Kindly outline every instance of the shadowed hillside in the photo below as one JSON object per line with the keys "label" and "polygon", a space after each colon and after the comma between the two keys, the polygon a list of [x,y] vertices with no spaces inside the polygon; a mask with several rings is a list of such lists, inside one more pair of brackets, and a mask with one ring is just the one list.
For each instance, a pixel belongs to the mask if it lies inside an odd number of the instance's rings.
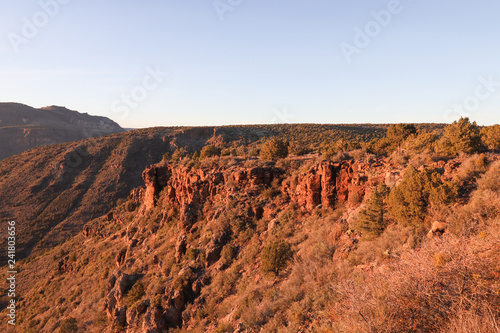
{"label": "shadowed hillside", "polygon": [[106,117],[92,116],[74,111],[69,110],[63,107],[53,106],[37,109],[22,104],[14,103],[0,103],[0,141],[2,144],[0,147],[0,160],[13,155],[18,154],[30,148],[59,143],[74,141],[87,138],[101,136],[125,131],[119,125]]}

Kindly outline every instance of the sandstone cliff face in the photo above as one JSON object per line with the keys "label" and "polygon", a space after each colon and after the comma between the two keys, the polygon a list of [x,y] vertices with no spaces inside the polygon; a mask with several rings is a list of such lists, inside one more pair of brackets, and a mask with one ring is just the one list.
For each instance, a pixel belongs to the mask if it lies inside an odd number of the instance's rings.
{"label": "sandstone cliff face", "polygon": [[[170,327],[188,326],[196,316],[196,311],[204,302],[199,296],[202,289],[207,286],[215,275],[226,267],[221,255],[223,248],[232,238],[226,230],[215,230],[202,248],[205,267],[200,268],[182,260],[191,246],[189,239],[194,230],[203,228],[202,224],[209,224],[221,218],[229,202],[237,202],[239,215],[258,220],[269,218],[268,234],[281,223],[275,216],[280,211],[292,204],[302,211],[311,212],[319,205],[333,209],[339,204],[349,204],[349,198],[357,195],[361,199],[372,187],[385,179],[385,169],[391,167],[379,161],[371,164],[349,161],[337,163],[321,160],[302,173],[292,171],[292,175],[286,175],[284,170],[273,165],[248,167],[240,163],[212,168],[192,168],[181,165],[174,166],[163,163],[147,167],[142,175],[145,187],[133,190],[129,198],[140,207],[138,213],[147,216],[151,211],[166,210],[173,208],[178,210],[180,233],[173,241],[175,263],[184,265],[172,282],[161,291],[161,308],[152,306],[149,299],[129,308],[123,296],[140,277],[128,276],[121,271],[128,266],[129,258],[134,257],[134,249],[131,245],[134,236],[124,231],[119,235],[129,247],[118,252],[115,259],[115,271],[110,279],[106,299],[106,313],[114,324],[127,328],[129,332],[161,332]],[[341,241],[346,255],[356,240],[349,238]],[[109,213],[106,220],[122,225],[123,221],[115,213]],[[99,229],[86,231],[86,235],[98,235]],[[155,257],[152,264],[160,266],[162,259]],[[263,191],[270,193],[263,199]],[[141,229],[140,234],[147,232]],[[141,244],[136,242],[139,249]]]}
{"label": "sandstone cliff face", "polygon": [[348,204],[354,202],[361,202],[370,189],[384,181],[392,186],[397,185],[402,179],[402,169],[381,160],[377,160],[370,163],[350,160],[341,162],[322,161],[314,164],[305,172],[287,177],[282,169],[272,166],[247,168],[238,166],[226,167],[220,167],[214,170],[200,169],[193,169],[182,166],[176,167],[161,165],[149,166],[142,175],[146,186],[143,190],[134,190],[131,196],[144,203],[144,208],[148,210],[156,206],[161,190],[166,194],[163,200],[167,200],[172,204],[179,205],[186,227],[195,222],[203,208],[204,203],[208,200],[214,201],[229,196],[233,191],[247,192],[251,194],[268,187],[276,180],[280,191],[289,197],[291,203],[296,203],[301,209],[310,212],[316,207],[320,205],[325,208],[334,208],[338,204]]}
{"label": "sandstone cliff face", "polygon": [[286,180],[283,185],[283,191],[287,193],[291,197],[292,201],[296,202],[299,206],[304,208],[309,211],[321,204],[326,207],[330,207],[334,205],[337,197],[337,192],[335,187],[338,171],[333,163],[325,161],[313,166],[306,172],[302,174],[294,176],[290,179]]}
{"label": "sandstone cliff face", "polygon": [[[183,166],[176,167],[161,165],[149,166],[143,173],[143,177],[146,187],[142,192],[135,191],[132,195],[138,201],[143,201],[145,210],[149,210],[156,206],[159,200],[167,201],[170,205],[175,205],[179,207],[181,221],[187,230],[204,214],[204,206],[206,202],[223,201],[230,197],[232,192],[241,191],[255,194],[267,187],[276,179],[280,179],[284,173],[281,169],[271,166],[265,167],[242,168],[237,166],[229,167],[220,167],[213,170],[201,169],[194,170]],[[161,191],[165,194],[163,198],[158,197]]]}
{"label": "sandstone cliff face", "polygon": [[323,161],[314,165],[307,171],[301,174],[290,177],[283,182],[282,190],[289,195],[292,201],[298,204],[298,206],[309,212],[319,205],[326,208],[335,208],[337,204],[347,205],[354,205],[361,202],[367,193],[375,186],[382,182],[391,183],[394,187],[401,179],[402,173],[398,168],[382,160],[376,160],[370,163],[352,160],[335,163],[330,161]]}

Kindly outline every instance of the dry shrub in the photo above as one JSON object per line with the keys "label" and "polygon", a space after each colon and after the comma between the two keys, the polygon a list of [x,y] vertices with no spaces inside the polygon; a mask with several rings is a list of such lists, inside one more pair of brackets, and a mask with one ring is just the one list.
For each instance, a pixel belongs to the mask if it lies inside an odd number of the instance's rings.
{"label": "dry shrub", "polygon": [[353,159],[353,157],[347,152],[342,151],[337,153],[330,158],[333,162],[340,162]]}
{"label": "dry shrub", "polygon": [[476,154],[469,156],[461,154],[459,159],[464,159],[459,172],[458,177],[463,180],[474,179],[485,173],[488,169],[488,158],[483,154]]}
{"label": "dry shrub", "polygon": [[356,160],[367,160],[375,157],[375,155],[367,153],[365,150],[361,149],[356,149],[358,150],[353,150],[349,152],[349,155]]}
{"label": "dry shrub", "polygon": [[432,165],[433,161],[432,156],[428,153],[418,153],[420,154],[416,154],[412,155],[408,163],[417,169],[421,167],[421,166]]}
{"label": "dry shrub", "polygon": [[270,303],[268,301],[260,302],[255,301],[255,304],[250,304],[247,311],[243,311],[241,318],[243,323],[248,327],[257,330],[261,327],[266,324],[269,319],[273,314],[273,310]]}
{"label": "dry shrub", "polygon": [[[218,156],[215,156],[211,157],[207,157],[201,160],[200,167],[203,169],[217,169],[215,168],[219,167],[221,158]],[[194,165],[194,162],[191,160],[187,160],[192,164],[191,167],[195,166]]]}
{"label": "dry shrub", "polygon": [[485,190],[487,189],[496,192],[500,192],[500,161],[497,161],[491,165],[488,171],[484,174],[482,178],[478,180],[478,188],[481,190]]}
{"label": "dry shrub", "polygon": [[[296,332],[311,322],[316,315],[325,311],[331,303],[335,302],[337,295],[334,291],[337,280],[338,273],[331,258],[335,249],[331,241],[332,236],[328,231],[328,224],[321,224],[325,227],[318,228],[311,233],[307,239],[300,244],[289,276],[281,285],[279,289],[279,299],[275,300],[274,304],[283,315],[278,317],[271,323],[269,327],[265,326],[265,331],[273,331],[272,328],[278,328],[283,321],[283,317],[287,319],[288,330],[278,330],[281,332]],[[322,223],[317,220],[316,223]]]}
{"label": "dry shrub", "polygon": [[361,204],[363,202],[364,196],[357,192],[353,192],[355,193],[350,194],[348,198],[348,201],[349,205],[353,206],[357,206]]}
{"label": "dry shrub", "polygon": [[247,158],[243,164],[243,167],[248,168],[258,167],[262,165],[260,160],[253,158],[249,158],[248,160]]}
{"label": "dry shrub", "polygon": [[133,212],[136,208],[136,203],[130,200],[128,201],[127,201],[125,205],[125,210],[126,208],[127,212]]}
{"label": "dry shrub", "polygon": [[299,224],[298,222],[301,218],[300,212],[296,209],[295,205],[292,205],[280,213],[277,218],[278,218],[279,224],[271,231],[276,237],[285,238],[293,236]]}
{"label": "dry shrub", "polygon": [[[419,250],[407,252],[399,262],[371,273],[366,273],[366,280],[359,284],[353,279],[343,282],[344,301],[334,305],[331,314],[332,318],[338,322],[338,328],[350,331],[375,332],[436,332],[448,326],[452,328],[457,324],[461,314],[470,313],[469,320],[474,316],[489,316],[497,322],[500,320],[500,267],[499,263],[500,247],[498,241],[485,241],[479,238],[468,241],[463,238],[449,236],[441,239],[428,241]],[[356,323],[356,330],[348,329],[347,321]],[[444,259],[435,264],[436,253]]]}
{"label": "dry shrub", "polygon": [[[331,292],[335,289],[337,272],[332,259],[334,248],[330,232],[331,226],[323,221],[319,221],[313,217],[303,221],[307,229],[311,231],[306,238],[297,234],[291,239],[298,247],[296,254],[288,274],[268,283],[266,287],[260,283],[257,290],[251,281],[247,287],[246,296],[242,302],[243,306],[241,313],[242,319],[247,327],[265,332],[295,332],[302,331],[319,332],[323,330],[317,330],[315,317],[327,309],[328,305],[335,301],[336,293]],[[316,228],[311,228],[311,225],[316,225]]]}
{"label": "dry shrub", "polygon": [[491,308],[485,307],[479,314],[472,311],[460,311],[451,319],[446,327],[439,332],[444,333],[474,333],[478,332],[487,333],[500,333],[500,323],[498,319]]}
{"label": "dry shrub", "polygon": [[230,265],[236,257],[238,253],[238,249],[235,245],[231,244],[226,244],[223,248],[221,252],[221,257],[223,261],[226,265]]}
{"label": "dry shrub", "polygon": [[500,213],[500,162],[495,162],[478,182],[478,189],[472,195],[468,204],[462,207],[458,207],[450,212],[446,219],[449,224],[449,230],[457,235],[473,235],[490,228],[497,218]]}
{"label": "dry shrub", "polygon": [[390,226],[383,232],[381,236],[371,241],[364,241],[359,244],[358,249],[350,254],[349,259],[353,264],[364,264],[372,262],[382,262],[385,260],[393,258],[398,258],[405,249],[412,248],[415,244],[415,240],[412,234],[412,229],[408,227],[404,227],[396,224]]}
{"label": "dry shrub", "polygon": [[494,192],[488,189],[484,190],[476,191],[472,197],[468,206],[468,207],[475,215],[481,219],[486,222],[497,217],[500,212],[500,193]]}
{"label": "dry shrub", "polygon": [[275,163],[275,167],[279,168],[285,171],[285,172],[289,172],[293,170],[298,169],[303,161],[302,160],[298,160],[287,158],[283,158],[285,159],[280,159]]}
{"label": "dry shrub", "polygon": [[399,151],[395,150],[397,151],[392,152],[389,157],[391,161],[392,162],[398,165],[406,165],[408,162],[410,158],[410,156],[408,153]]}
{"label": "dry shrub", "polygon": [[232,326],[228,323],[221,322],[223,323],[219,323],[217,329],[216,328],[215,332],[218,333],[232,332]]}
{"label": "dry shrub", "polygon": [[144,284],[140,281],[136,283],[135,283],[131,289],[128,293],[127,297],[128,297],[127,301],[129,305],[133,305],[136,301],[140,300],[145,294],[145,288]]}
{"label": "dry shrub", "polygon": [[72,317],[65,319],[61,322],[61,326],[59,332],[62,333],[71,333],[75,332],[75,333],[79,331],[78,325],[76,319]]}

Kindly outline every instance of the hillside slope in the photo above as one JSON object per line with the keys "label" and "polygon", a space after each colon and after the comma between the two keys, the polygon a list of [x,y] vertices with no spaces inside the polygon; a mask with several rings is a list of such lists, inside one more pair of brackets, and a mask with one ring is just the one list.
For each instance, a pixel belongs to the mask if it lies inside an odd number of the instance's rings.
{"label": "hillside slope", "polygon": [[30,148],[59,143],[75,141],[83,139],[117,133],[125,131],[117,123],[105,117],[93,116],[69,110],[63,107],[53,106],[37,109],[22,104],[14,103],[0,103],[0,141],[2,144],[0,147],[0,160],[10,156],[18,154]]}
{"label": "hillside slope", "polygon": [[[119,204],[108,214],[92,221],[75,237],[45,253],[39,253],[20,263],[18,328],[26,332],[67,332],[77,328],[86,332],[327,332],[442,332],[471,331],[494,332],[500,315],[500,227],[498,218],[500,198],[500,156],[491,154],[486,157],[476,156],[428,163],[414,172],[412,166],[370,156],[336,162],[312,158],[287,158],[277,163],[227,157],[205,160],[199,165],[163,162],[147,167],[142,174],[144,185],[133,190],[127,202]],[[391,192],[399,191],[412,173],[423,175],[429,170],[446,182],[469,178],[471,165],[478,165],[483,160],[486,166],[474,178],[475,190],[454,204],[441,206],[442,215],[430,211],[421,225],[425,231],[430,230],[432,220],[440,216],[447,229],[424,233],[394,220],[375,239],[367,240],[356,224],[361,212],[371,205],[372,192],[381,184],[387,184]]]}
{"label": "hillside slope", "polygon": [[19,226],[18,255],[24,257],[29,254],[34,247],[46,248],[58,243],[80,230],[87,221],[107,212],[117,199],[128,195],[130,189],[140,184],[140,174],[146,165],[158,161],[168,148],[168,142],[163,140],[168,135],[159,134],[131,135],[125,133],[33,149],[2,161],[0,165],[0,213],[6,218],[16,220]]}
{"label": "hillside slope", "polygon": [[[374,125],[259,125],[251,126],[154,128],[138,130],[68,143],[35,148],[0,162],[0,216],[18,221],[20,230],[18,242],[18,256],[25,257],[34,249],[48,248],[79,232],[85,223],[109,211],[119,198],[126,198],[131,189],[141,184],[141,173],[147,165],[160,161],[165,153],[173,153],[177,148],[182,148],[191,154],[202,149],[206,144],[211,143],[224,147],[246,147],[244,152],[269,137],[276,136],[300,139],[319,145],[323,141],[344,138],[367,140],[383,136],[385,132],[384,126]],[[0,245],[4,245],[5,237],[1,237]],[[5,227],[0,234],[5,235]],[[2,252],[0,258],[4,259]]]}

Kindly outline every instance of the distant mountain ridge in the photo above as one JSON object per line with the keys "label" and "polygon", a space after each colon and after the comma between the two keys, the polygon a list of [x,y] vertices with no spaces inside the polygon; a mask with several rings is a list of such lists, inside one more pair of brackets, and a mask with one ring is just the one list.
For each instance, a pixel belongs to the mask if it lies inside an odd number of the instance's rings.
{"label": "distant mountain ridge", "polygon": [[122,132],[126,131],[117,124],[117,123],[106,117],[88,115],[88,114],[70,110],[64,107],[56,106],[51,106],[38,109],[22,104],[16,103],[0,103],[0,141],[2,144],[0,147],[0,160],[4,159],[10,156],[18,154],[28,149],[41,146],[74,141]]}

